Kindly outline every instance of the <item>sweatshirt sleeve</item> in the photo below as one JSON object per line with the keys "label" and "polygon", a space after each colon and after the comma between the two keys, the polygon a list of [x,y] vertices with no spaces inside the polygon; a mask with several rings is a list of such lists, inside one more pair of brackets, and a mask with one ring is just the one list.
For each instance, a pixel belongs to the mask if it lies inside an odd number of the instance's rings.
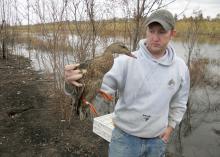
{"label": "sweatshirt sleeve", "polygon": [[187,67],[186,66],[184,74],[182,75],[181,82],[180,86],[177,92],[172,99],[170,105],[168,120],[168,125],[172,127],[173,128],[175,128],[176,124],[179,124],[182,119],[187,107],[186,105],[188,100],[190,85],[190,80],[189,71]]}
{"label": "sweatshirt sleeve", "polygon": [[117,91],[115,90],[119,90],[123,88],[125,83],[124,74],[124,66],[126,66],[125,61],[126,58],[124,56],[120,56],[114,59],[114,63],[112,67],[109,72],[107,72],[104,76],[102,84],[101,89],[108,93],[112,95],[113,94]]}

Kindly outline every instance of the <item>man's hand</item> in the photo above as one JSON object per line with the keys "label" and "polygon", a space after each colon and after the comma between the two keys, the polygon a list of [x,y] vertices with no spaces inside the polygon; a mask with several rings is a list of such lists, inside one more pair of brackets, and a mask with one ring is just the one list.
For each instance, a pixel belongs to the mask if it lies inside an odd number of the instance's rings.
{"label": "man's hand", "polygon": [[172,133],[174,129],[172,127],[168,126],[165,130],[160,136],[161,139],[166,143],[168,143],[169,137],[170,139],[171,133]]}
{"label": "man's hand", "polygon": [[66,65],[64,69],[64,74],[65,80],[66,82],[74,85],[78,87],[80,87],[83,85],[77,81],[84,76],[83,75],[83,74],[81,70],[80,70],[76,68],[80,65],[78,64],[68,64],[70,65]]}

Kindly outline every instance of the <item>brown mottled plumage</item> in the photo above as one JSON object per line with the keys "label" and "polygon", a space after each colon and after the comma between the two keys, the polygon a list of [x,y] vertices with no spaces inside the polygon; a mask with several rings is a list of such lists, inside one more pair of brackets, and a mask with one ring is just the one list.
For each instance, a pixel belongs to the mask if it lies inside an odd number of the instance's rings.
{"label": "brown mottled plumage", "polygon": [[87,73],[83,74],[83,78],[79,80],[83,85],[83,87],[77,87],[76,95],[72,95],[73,102],[72,103],[77,112],[80,116],[80,120],[85,118],[88,111],[88,106],[84,105],[82,105],[82,100],[83,98],[88,101],[90,102],[93,100],[101,86],[102,81],[104,74],[108,72],[111,68],[113,64],[114,60],[113,54],[123,54],[134,57],[129,50],[123,43],[117,42],[108,46],[102,55],[91,60],[88,60],[80,64],[78,68],[83,71],[87,71],[85,72]]}

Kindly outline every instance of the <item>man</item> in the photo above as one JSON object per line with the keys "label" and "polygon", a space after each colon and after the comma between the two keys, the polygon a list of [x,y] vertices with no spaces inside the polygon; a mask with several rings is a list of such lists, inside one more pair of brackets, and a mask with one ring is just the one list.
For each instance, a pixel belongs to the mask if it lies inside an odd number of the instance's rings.
{"label": "man", "polygon": [[[177,56],[169,42],[176,33],[174,29],[175,22],[172,14],[166,10],[158,10],[150,15],[146,20],[147,32],[147,38],[139,42],[139,49],[133,53],[138,59],[133,59],[126,56],[120,56],[115,59],[112,69],[104,76],[101,89],[111,94],[118,90],[119,92],[119,100],[117,101],[113,115],[113,121],[115,128],[112,133],[112,138],[109,147],[109,157],[140,157],[144,156],[149,157],[161,157],[165,155],[165,147],[175,127],[181,120],[185,112],[189,91],[189,71],[184,61]],[[78,70],[74,70],[75,65],[68,65],[65,72],[66,80],[74,85],[79,86],[80,84],[76,81],[82,77]]]}

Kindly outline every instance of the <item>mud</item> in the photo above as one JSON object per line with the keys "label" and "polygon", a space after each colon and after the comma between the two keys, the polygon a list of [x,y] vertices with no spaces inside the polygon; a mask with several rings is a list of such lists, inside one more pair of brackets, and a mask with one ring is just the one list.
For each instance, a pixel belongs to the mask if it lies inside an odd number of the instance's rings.
{"label": "mud", "polygon": [[0,156],[3,157],[87,157],[103,157],[107,156],[108,148],[108,142],[107,142],[96,135],[92,132],[92,122],[88,120],[80,121],[77,115],[71,115],[70,110],[70,98],[64,95],[64,93],[54,89],[54,81],[42,74],[40,74],[33,70],[29,60],[25,58],[16,56],[8,56],[7,60],[0,59],[0,129]]}

